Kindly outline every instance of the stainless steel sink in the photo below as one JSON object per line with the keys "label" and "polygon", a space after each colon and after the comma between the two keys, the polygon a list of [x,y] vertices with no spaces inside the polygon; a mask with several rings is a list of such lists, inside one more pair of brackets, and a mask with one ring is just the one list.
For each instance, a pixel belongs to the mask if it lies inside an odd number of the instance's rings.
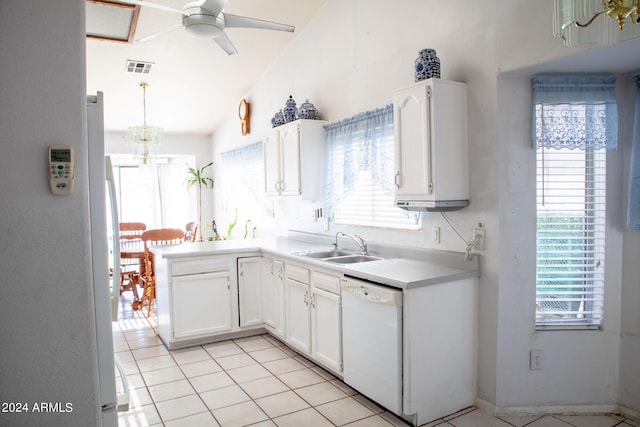
{"label": "stainless steel sink", "polygon": [[313,258],[320,258],[320,259],[336,257],[349,255],[353,255],[353,253],[337,249],[331,250],[322,250],[316,251],[300,252],[296,255]]}
{"label": "stainless steel sink", "polygon": [[384,259],[377,256],[371,255],[357,254],[353,252],[336,249],[330,250],[321,250],[298,252],[293,254],[300,256],[317,259],[323,261],[339,264],[348,264],[366,262]]}
{"label": "stainless steel sink", "polygon": [[344,256],[340,256],[329,258],[322,259],[325,261],[335,263],[344,264],[359,263],[380,260],[383,258],[379,257],[370,255],[348,255]]}

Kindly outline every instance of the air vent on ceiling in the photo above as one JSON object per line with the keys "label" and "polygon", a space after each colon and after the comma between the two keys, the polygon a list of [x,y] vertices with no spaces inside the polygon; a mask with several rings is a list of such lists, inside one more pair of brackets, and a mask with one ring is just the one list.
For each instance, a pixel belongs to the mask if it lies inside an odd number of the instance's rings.
{"label": "air vent on ceiling", "polygon": [[127,60],[125,69],[127,72],[139,74],[147,74],[150,72],[151,66],[155,63],[151,62],[147,62],[135,60]]}

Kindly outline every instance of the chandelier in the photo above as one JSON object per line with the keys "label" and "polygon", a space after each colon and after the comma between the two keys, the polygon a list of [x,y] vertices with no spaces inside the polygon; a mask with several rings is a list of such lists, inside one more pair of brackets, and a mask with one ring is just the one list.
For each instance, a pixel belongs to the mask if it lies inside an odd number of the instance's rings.
{"label": "chandelier", "polygon": [[146,83],[139,83],[143,91],[143,126],[128,127],[128,139],[133,143],[134,155],[143,165],[147,165],[157,153],[163,137],[163,132],[162,128],[150,126],[147,125],[146,114],[146,90],[149,85]]}
{"label": "chandelier", "polygon": [[[554,36],[564,38],[565,46],[586,45],[613,45],[620,41],[626,40],[640,36],[640,6],[640,0],[554,0],[554,17],[553,26]],[[631,23],[637,25],[625,25]]]}

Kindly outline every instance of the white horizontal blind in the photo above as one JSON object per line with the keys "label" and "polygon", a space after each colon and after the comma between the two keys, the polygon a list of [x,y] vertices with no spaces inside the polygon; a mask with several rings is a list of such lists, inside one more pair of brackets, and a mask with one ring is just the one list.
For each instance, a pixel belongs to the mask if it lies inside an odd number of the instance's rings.
{"label": "white horizontal blind", "polygon": [[326,211],[331,214],[336,224],[368,226],[412,230],[419,230],[421,226],[419,213],[405,211],[395,206],[393,194],[395,169],[394,164],[395,151],[394,146],[393,110],[391,105],[384,109],[368,112],[332,125],[325,135],[326,156],[324,194]]}
{"label": "white horizontal blind", "polygon": [[537,262],[536,325],[537,329],[556,328],[600,328],[603,316],[604,280],[605,263],[606,150],[589,148],[547,148],[543,146],[537,149]]}

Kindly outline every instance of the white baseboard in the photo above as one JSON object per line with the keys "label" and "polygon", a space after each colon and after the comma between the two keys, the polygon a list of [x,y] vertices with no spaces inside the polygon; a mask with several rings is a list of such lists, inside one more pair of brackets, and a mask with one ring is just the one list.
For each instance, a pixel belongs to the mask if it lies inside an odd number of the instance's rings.
{"label": "white baseboard", "polygon": [[534,416],[549,415],[580,415],[609,414],[613,413],[625,415],[630,418],[637,418],[638,412],[628,408],[624,408],[616,404],[592,404],[570,405],[547,405],[525,406],[499,406],[481,399],[477,399],[476,406],[480,409],[495,416],[521,416],[530,415]]}

